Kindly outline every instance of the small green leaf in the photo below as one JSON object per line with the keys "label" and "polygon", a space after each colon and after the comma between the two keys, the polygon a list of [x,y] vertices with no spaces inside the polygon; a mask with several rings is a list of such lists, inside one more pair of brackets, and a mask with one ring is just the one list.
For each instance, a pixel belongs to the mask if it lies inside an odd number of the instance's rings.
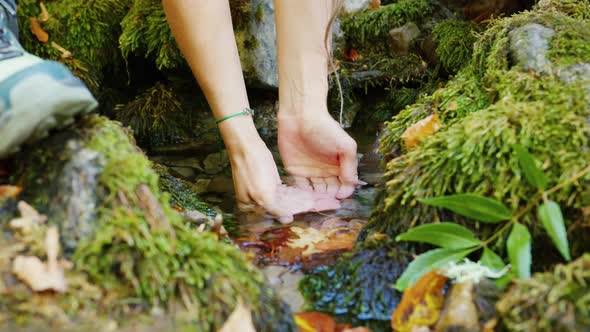
{"label": "small green leaf", "polygon": [[435,249],[422,254],[412,261],[402,275],[396,282],[394,286],[397,290],[402,291],[413,285],[425,274],[430,271],[447,265],[452,262],[457,262],[464,258],[476,249],[448,249]]}
{"label": "small green leaf", "polygon": [[420,202],[429,205],[450,210],[458,214],[486,223],[498,223],[502,221],[510,219],[512,215],[511,211],[499,201],[475,194],[457,194],[459,195],[454,195],[428,199],[421,199]]}
{"label": "small green leaf", "polygon": [[515,223],[507,240],[507,251],[510,262],[519,279],[528,279],[531,275],[531,265],[532,261],[531,246],[531,236],[526,226],[518,223]]}
{"label": "small green leaf", "polygon": [[468,229],[458,224],[447,222],[441,222],[443,223],[428,224],[415,227],[397,237],[395,241],[409,241],[427,243],[438,246],[443,248],[458,249],[470,248],[476,246],[481,245],[481,241],[477,239],[475,235]]}
{"label": "small green leaf", "polygon": [[520,166],[523,172],[525,177],[530,184],[534,186],[540,190],[545,190],[548,182],[548,178],[544,173],[537,165],[535,158],[523,147],[519,145],[516,145],[513,147],[518,157]]}
{"label": "small green leaf", "polygon": [[538,216],[553,242],[561,254],[568,262],[571,258],[564,219],[560,207],[556,202],[549,201],[538,207]]}
{"label": "small green leaf", "polygon": [[483,253],[481,257],[480,262],[482,265],[487,267],[495,271],[499,271],[505,268],[506,264],[503,262],[502,258],[498,256],[495,252],[490,249],[486,248],[484,248]]}

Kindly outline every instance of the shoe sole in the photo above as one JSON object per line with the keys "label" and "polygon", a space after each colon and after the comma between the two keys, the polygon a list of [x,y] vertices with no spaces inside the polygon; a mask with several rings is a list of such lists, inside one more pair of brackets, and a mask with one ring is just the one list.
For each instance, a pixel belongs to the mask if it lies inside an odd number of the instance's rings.
{"label": "shoe sole", "polygon": [[19,146],[29,139],[45,137],[52,128],[60,129],[72,123],[76,115],[90,112],[97,107],[98,103],[81,80],[74,76],[67,67],[59,63],[50,61],[45,61],[14,74],[0,83],[0,158],[5,157],[17,151]]}

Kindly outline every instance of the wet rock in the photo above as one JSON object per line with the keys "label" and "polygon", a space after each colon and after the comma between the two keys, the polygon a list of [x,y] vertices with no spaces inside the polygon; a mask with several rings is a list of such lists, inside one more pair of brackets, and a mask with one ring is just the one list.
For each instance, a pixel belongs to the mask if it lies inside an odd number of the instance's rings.
{"label": "wet rock", "polygon": [[98,179],[105,164],[103,156],[98,152],[88,147],[83,138],[75,129],[62,132],[47,139],[35,146],[25,148],[16,158],[19,164],[19,168],[16,172],[22,183],[24,189],[20,198],[29,202],[42,213],[47,215],[50,223],[59,224],[62,244],[65,252],[69,254],[73,252],[79,242],[93,233],[96,227],[96,214],[101,201]]}
{"label": "wet rock", "polygon": [[363,10],[368,8],[371,4],[372,0],[345,0],[343,4],[343,10],[345,13],[352,14]]}
{"label": "wet rock", "polygon": [[304,304],[304,300],[297,286],[299,282],[303,277],[303,274],[299,272],[294,272],[290,271],[291,267],[269,266],[263,269],[263,272],[268,280],[270,285],[275,289],[281,298],[285,300],[293,312],[300,312],[302,309]]}
{"label": "wet rock", "polygon": [[410,255],[397,247],[396,242],[388,239],[370,240],[357,247],[352,253],[346,255],[332,266],[319,268],[306,276],[299,285],[309,309],[339,316],[342,321],[349,322],[354,321],[378,331],[388,330],[392,312],[401,299],[402,294],[393,288],[394,283],[404,270],[411,259]]}
{"label": "wet rock", "polygon": [[277,137],[277,128],[278,130],[277,116],[279,108],[278,102],[265,100],[261,102],[254,104],[255,115],[254,116],[254,121],[260,135],[267,143],[274,141]]}
{"label": "wet rock", "polygon": [[207,174],[217,174],[221,172],[229,166],[229,157],[227,151],[223,150],[222,152],[214,153],[206,157],[203,162],[204,169]]}
{"label": "wet rock", "polygon": [[196,174],[195,173],[194,169],[187,167],[172,167],[170,168],[172,172],[177,174],[185,178],[190,178],[194,176]]}
{"label": "wet rock", "polygon": [[256,40],[256,47],[252,50],[251,57],[254,78],[256,82],[264,86],[269,87],[278,88],[278,68],[276,58],[276,30],[274,14],[274,2],[271,0],[253,0],[252,3],[253,10],[248,29],[249,33]]}
{"label": "wet rock", "polygon": [[409,22],[404,25],[400,27],[390,30],[388,34],[388,43],[390,51],[395,55],[399,56],[403,56],[408,55],[412,44],[416,38],[420,35],[420,30],[418,26],[413,22]]}
{"label": "wet rock", "polygon": [[514,62],[525,70],[530,70],[542,73],[546,72],[551,68],[551,63],[547,58],[547,54],[550,49],[550,42],[556,31],[536,23],[522,26],[513,30],[509,33],[511,57]]}

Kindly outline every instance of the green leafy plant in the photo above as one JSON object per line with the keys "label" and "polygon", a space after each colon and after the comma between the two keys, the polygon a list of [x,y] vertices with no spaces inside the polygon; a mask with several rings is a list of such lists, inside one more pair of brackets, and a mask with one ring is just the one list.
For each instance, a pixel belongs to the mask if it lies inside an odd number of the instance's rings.
{"label": "green leafy plant", "polygon": [[527,227],[518,221],[531,209],[537,206],[537,215],[547,233],[565,260],[571,260],[565,224],[561,209],[557,203],[548,199],[548,196],[564,185],[563,183],[548,190],[546,189],[549,181],[533,156],[523,146],[514,146],[513,150],[517,157],[525,179],[538,190],[538,194],[534,196],[523,210],[514,213],[500,201],[474,194],[460,194],[420,200],[423,204],[446,209],[479,222],[490,224],[505,223],[487,239],[481,240],[470,230],[460,225],[450,222],[421,225],[397,236],[396,241],[410,241],[430,244],[439,247],[419,255],[408,267],[395,284],[396,289],[403,290],[412,285],[428,271],[442,267],[452,262],[457,262],[478,250],[482,250],[480,261],[482,265],[494,270],[501,270],[506,266],[502,258],[488,246],[501,235],[510,230],[506,243],[507,258],[513,268],[508,278],[528,279],[531,275],[532,257],[532,237]]}

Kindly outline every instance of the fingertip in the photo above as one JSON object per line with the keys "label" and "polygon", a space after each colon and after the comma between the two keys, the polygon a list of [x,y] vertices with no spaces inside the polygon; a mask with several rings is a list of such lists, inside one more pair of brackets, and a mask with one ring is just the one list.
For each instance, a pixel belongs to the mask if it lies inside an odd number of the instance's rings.
{"label": "fingertip", "polygon": [[337,199],[344,199],[349,198],[353,194],[355,189],[355,185],[347,183],[343,183],[340,187],[340,188],[336,196]]}
{"label": "fingertip", "polygon": [[284,216],[278,217],[279,222],[282,224],[289,224],[293,222],[294,218],[291,214],[290,216]]}

